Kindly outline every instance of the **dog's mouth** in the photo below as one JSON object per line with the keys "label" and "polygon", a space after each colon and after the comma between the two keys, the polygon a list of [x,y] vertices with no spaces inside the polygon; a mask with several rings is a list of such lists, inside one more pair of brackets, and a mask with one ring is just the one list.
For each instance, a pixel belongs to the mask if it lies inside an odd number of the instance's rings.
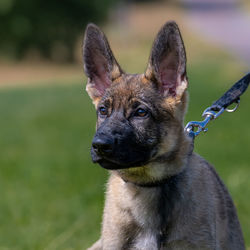
{"label": "dog's mouth", "polygon": [[105,159],[100,159],[100,160],[95,163],[97,163],[102,167],[109,170],[113,170],[126,169],[135,167],[139,167],[147,164],[149,162],[147,161],[140,161],[126,164],[122,164],[117,162],[113,162],[109,160]]}
{"label": "dog's mouth", "polygon": [[156,154],[157,152],[156,148],[153,149],[148,152],[144,152],[135,156],[128,155],[130,154],[114,157],[108,157],[104,155],[100,155],[95,152],[92,147],[91,152],[91,154],[93,162],[98,164],[102,167],[109,170],[114,170],[125,169],[147,165]]}

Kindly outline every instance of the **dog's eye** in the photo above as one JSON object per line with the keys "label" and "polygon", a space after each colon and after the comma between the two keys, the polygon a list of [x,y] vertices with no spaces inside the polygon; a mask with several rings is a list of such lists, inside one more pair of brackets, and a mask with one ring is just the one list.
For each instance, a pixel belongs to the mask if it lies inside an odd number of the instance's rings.
{"label": "dog's eye", "polygon": [[135,116],[144,117],[148,114],[147,110],[140,108],[135,112]]}
{"label": "dog's eye", "polygon": [[106,107],[103,107],[103,106],[99,108],[99,113],[102,115],[107,115],[107,111],[108,112]]}

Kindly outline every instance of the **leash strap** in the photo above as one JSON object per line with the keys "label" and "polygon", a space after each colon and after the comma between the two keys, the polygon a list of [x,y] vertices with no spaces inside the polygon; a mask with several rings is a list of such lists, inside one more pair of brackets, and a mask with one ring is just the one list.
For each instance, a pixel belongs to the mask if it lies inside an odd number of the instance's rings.
{"label": "leash strap", "polygon": [[[208,130],[206,127],[208,123],[212,120],[216,119],[219,116],[225,111],[230,112],[234,112],[238,108],[240,100],[240,96],[245,92],[249,85],[250,81],[250,73],[246,75],[232,86],[226,93],[203,112],[202,117],[204,117],[204,121],[192,121],[187,124],[184,130],[189,134],[189,136],[193,138],[199,135],[201,131],[205,132]],[[236,103],[236,106],[232,109],[228,109],[227,107],[233,103]]]}

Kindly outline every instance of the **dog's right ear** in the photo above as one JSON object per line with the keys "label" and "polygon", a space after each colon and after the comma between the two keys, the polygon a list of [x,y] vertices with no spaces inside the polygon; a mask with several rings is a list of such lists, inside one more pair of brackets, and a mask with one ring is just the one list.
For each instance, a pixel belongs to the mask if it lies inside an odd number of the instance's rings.
{"label": "dog's right ear", "polygon": [[157,84],[157,86],[160,90],[164,97],[181,98],[187,87],[186,64],[186,57],[185,50],[182,38],[178,27],[176,23],[172,21],[165,24],[161,29],[158,34],[153,44],[153,45],[149,61],[148,67],[145,73],[145,76]]}
{"label": "dog's right ear", "polygon": [[104,34],[97,26],[93,24],[89,24],[86,29],[83,44],[83,55],[84,71],[88,78],[88,81],[86,89],[89,95],[92,99],[94,103],[101,98],[107,88],[109,88],[112,83],[112,81],[119,77],[123,73],[112,52],[109,45],[107,39]]}

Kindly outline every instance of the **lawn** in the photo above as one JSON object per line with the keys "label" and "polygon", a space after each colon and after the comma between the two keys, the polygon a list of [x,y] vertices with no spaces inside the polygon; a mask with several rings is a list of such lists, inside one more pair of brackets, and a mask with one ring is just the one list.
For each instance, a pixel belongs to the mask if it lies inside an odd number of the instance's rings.
{"label": "lawn", "polygon": [[[93,243],[99,236],[107,172],[98,166],[91,163],[90,154],[90,147],[95,128],[95,112],[90,100],[84,90],[84,84],[79,82],[74,82],[63,86],[48,84],[44,87],[9,89],[1,89],[0,94],[0,198],[0,250],[6,249],[38,249],[85,249]],[[212,123],[207,134],[201,134],[195,141],[195,151],[202,155],[214,165],[230,191],[237,207],[247,246],[250,247],[250,154],[249,110],[250,104],[250,91],[243,96],[239,110],[234,114],[225,113],[217,120]],[[238,70],[225,67],[223,59],[215,59],[206,62],[192,64],[189,69],[190,89],[190,106],[186,120],[200,120],[202,111],[223,93],[233,83],[242,76]]]}

